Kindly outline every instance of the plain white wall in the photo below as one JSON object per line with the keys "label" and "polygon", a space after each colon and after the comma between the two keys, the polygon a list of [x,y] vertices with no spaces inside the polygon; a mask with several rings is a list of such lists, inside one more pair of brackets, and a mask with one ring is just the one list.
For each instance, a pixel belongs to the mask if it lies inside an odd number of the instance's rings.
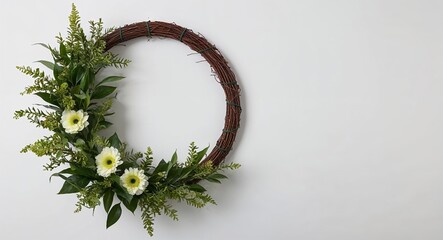
{"label": "plain white wall", "polygon": [[[176,223],[163,216],[157,218],[154,239],[292,239],[315,240],[415,239],[438,240],[443,239],[443,7],[443,1],[370,0],[306,1],[281,0],[167,1],[86,1],[75,1],[87,28],[87,20],[102,18],[107,26],[118,26],[144,20],[160,20],[174,22],[202,33],[222,51],[233,67],[243,88],[243,105],[242,128],[234,149],[227,160],[242,163],[242,169],[229,175],[231,179],[220,185],[206,185],[219,205],[198,209],[175,203],[181,220]],[[20,148],[47,133],[35,128],[24,120],[12,120],[13,111],[37,102],[33,96],[20,97],[19,92],[32,81],[15,70],[16,65],[36,65],[33,61],[50,58],[44,49],[31,45],[37,42],[55,43],[54,36],[59,32],[65,33],[71,1],[31,1],[17,0],[0,2],[1,153],[0,239],[148,239],[141,223],[139,211],[134,216],[125,212],[119,223],[105,231],[105,215],[102,209],[74,214],[75,196],[60,196],[56,194],[62,183],[58,180],[48,183],[50,173],[41,171],[45,159],[19,153]],[[176,148],[183,157],[189,143],[194,140],[201,146],[213,146],[222,129],[224,114],[224,97],[221,89],[210,75],[208,63],[195,63],[201,59],[198,55],[186,56],[193,51],[176,41],[139,39],[113,50],[134,61],[127,69],[113,71],[128,77],[120,86],[114,121],[121,137],[137,150],[143,151],[147,145],[153,146],[157,158],[168,158]]]}

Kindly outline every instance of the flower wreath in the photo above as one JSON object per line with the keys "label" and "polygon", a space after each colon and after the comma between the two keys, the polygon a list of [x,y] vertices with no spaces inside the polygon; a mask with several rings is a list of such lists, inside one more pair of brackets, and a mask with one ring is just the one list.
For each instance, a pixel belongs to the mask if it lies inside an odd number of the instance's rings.
{"label": "flower wreath", "polygon": [[[223,162],[233,144],[239,125],[241,109],[239,95],[240,90],[233,73],[219,51],[202,36],[178,25],[161,22],[141,22],[114,29],[104,30],[101,18],[98,22],[90,21],[90,35],[88,39],[80,25],[80,16],[74,4],[69,19],[68,35],[65,39],[60,35],[56,37],[59,45],[58,49],[39,43],[51,52],[54,61],[37,61],[53,71],[51,77],[38,68],[24,67],[17,67],[20,71],[34,79],[34,84],[25,88],[23,94],[35,94],[47,103],[15,112],[15,118],[24,117],[39,127],[50,130],[53,134],[24,147],[22,152],[32,152],[39,156],[49,156],[49,162],[44,165],[44,169],[50,171],[62,166],[69,167],[51,175],[62,178],[64,182],[59,194],[77,193],[76,213],[84,207],[94,209],[102,203],[107,214],[106,228],[119,221],[122,211],[121,202],[131,213],[140,207],[144,227],[152,237],[153,232],[154,216],[164,214],[177,221],[177,211],[168,203],[168,199],[178,200],[199,208],[209,203],[216,204],[213,199],[198,182],[202,180],[219,183],[221,179],[228,178],[220,172],[227,169],[236,169],[241,166],[235,163],[225,164]],[[120,76],[110,76],[98,79],[100,71],[107,67],[124,68],[131,62],[107,50],[120,43],[140,36],[151,37],[156,36],[177,39],[199,53],[208,61],[225,91],[227,98],[227,109],[224,130],[214,149],[206,156],[208,148],[199,151],[196,145],[191,143],[186,161],[182,163],[177,161],[177,153],[173,154],[170,161],[161,160],[155,167],[153,163],[152,150],[148,147],[145,154],[128,149],[127,144],[121,141],[116,133],[109,137],[101,136],[100,132],[113,124],[107,121],[115,95],[116,87],[109,85],[124,78]],[[119,202],[114,205],[115,195]]]}

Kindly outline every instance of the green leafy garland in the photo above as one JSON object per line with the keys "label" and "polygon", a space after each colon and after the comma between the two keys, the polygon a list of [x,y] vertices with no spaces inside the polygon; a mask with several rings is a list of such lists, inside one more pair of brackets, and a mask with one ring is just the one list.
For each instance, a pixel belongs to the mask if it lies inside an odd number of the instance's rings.
{"label": "green leafy garland", "polygon": [[[43,109],[32,107],[15,112],[15,118],[26,118],[37,126],[53,132],[51,136],[47,136],[23,148],[22,153],[32,152],[39,156],[49,156],[49,162],[43,166],[45,170],[52,171],[61,166],[67,166],[67,168],[51,175],[61,178],[65,181],[59,194],[77,193],[78,200],[75,212],[81,211],[83,207],[94,209],[102,203],[108,215],[105,227],[109,227],[120,219],[122,211],[121,202],[133,214],[138,205],[141,210],[144,227],[152,237],[155,216],[164,214],[177,221],[177,211],[168,203],[169,199],[185,202],[189,205],[200,208],[209,203],[215,204],[214,200],[206,193],[206,189],[197,183],[200,179],[218,183],[227,177],[219,172],[228,169],[237,169],[241,165],[234,163],[216,166],[209,162],[201,163],[208,149],[198,150],[194,143],[190,145],[187,160],[183,163],[178,162],[176,152],[169,161],[162,160],[154,167],[152,150],[148,147],[145,154],[127,149],[127,144],[122,142],[116,133],[107,139],[99,134],[113,124],[106,120],[113,103],[116,87],[108,85],[124,78],[120,76],[109,76],[103,79],[96,79],[96,75],[106,67],[124,68],[131,62],[105,50],[106,43],[102,38],[113,29],[104,30],[101,18],[98,22],[90,21],[90,39],[86,35],[80,24],[80,16],[74,4],[69,19],[68,35],[65,39],[60,35],[56,37],[59,45],[59,49],[38,43],[50,51],[54,61],[37,61],[52,71],[52,77],[38,68],[21,66],[16,68],[34,79],[34,84],[25,88],[22,94],[35,94],[48,104],[36,104]],[[114,204],[115,195],[120,202]]]}

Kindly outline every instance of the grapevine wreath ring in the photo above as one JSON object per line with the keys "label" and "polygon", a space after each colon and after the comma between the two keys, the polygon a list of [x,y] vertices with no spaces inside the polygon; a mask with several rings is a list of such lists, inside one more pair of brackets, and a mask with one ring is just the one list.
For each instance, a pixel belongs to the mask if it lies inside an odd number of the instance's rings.
{"label": "grapevine wreath ring", "polygon": [[[80,16],[74,4],[72,9],[69,19],[68,36],[64,38],[61,34],[56,37],[59,47],[55,48],[42,43],[38,43],[50,51],[53,61],[42,60],[36,61],[51,70],[51,74],[47,74],[42,69],[25,66],[17,66],[18,70],[34,79],[34,84],[26,87],[22,94],[34,94],[41,98],[45,103],[14,112],[16,118],[26,118],[38,127],[50,130],[52,134],[24,147],[21,152],[32,152],[40,157],[45,156],[49,157],[49,162],[44,165],[44,169],[50,171],[58,170],[50,177],[60,177],[64,182],[59,194],[77,194],[76,213],[86,207],[93,209],[102,204],[107,214],[106,227],[110,227],[118,221],[122,213],[122,205],[132,213],[139,207],[143,224],[149,235],[153,235],[154,216],[164,214],[178,221],[177,211],[170,205],[169,199],[184,202],[199,209],[209,203],[216,203],[199,182],[204,181],[218,183],[227,178],[222,172],[239,168],[241,164],[233,163],[225,164],[224,160],[231,149],[240,125],[240,89],[234,74],[218,49],[201,35],[175,24],[157,21],[138,22],[115,29],[103,30],[103,21],[90,21],[89,39],[80,24]],[[179,162],[175,152],[169,161],[161,160],[154,166],[153,152],[149,146],[145,153],[135,152],[119,139],[116,132],[111,137],[101,136],[100,132],[113,124],[107,120],[114,100],[116,96],[114,83],[123,79],[122,76],[102,76],[101,70],[107,67],[123,68],[129,64],[129,60],[122,58],[108,50],[119,44],[140,37],[155,37],[175,39],[183,43],[202,56],[209,64],[226,95],[226,115],[222,133],[211,152],[207,154],[208,147],[200,151],[194,143],[190,144],[188,155],[185,162]]]}
{"label": "grapevine wreath ring", "polygon": [[235,139],[237,131],[240,125],[240,116],[241,112],[240,97],[240,89],[235,76],[223,56],[214,45],[210,43],[202,36],[193,32],[193,31],[175,24],[157,21],[148,21],[127,25],[116,30],[105,37],[107,50],[121,43],[140,37],[162,37],[177,40],[183,43],[201,55],[209,64],[217,76],[226,96],[226,101],[227,107],[224,128],[213,150],[203,161],[211,160],[217,165],[223,161],[231,149]]}

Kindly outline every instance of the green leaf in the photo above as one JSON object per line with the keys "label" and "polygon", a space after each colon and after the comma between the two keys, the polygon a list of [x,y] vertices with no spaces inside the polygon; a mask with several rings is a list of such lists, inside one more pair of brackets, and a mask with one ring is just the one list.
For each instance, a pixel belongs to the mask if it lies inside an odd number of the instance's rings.
{"label": "green leaf", "polygon": [[138,166],[139,165],[135,162],[122,161],[124,162],[117,167],[117,168],[123,171],[126,169],[131,168],[137,168]]}
{"label": "green leaf", "polygon": [[80,100],[86,99],[86,95],[84,93],[82,94],[74,94],[74,96],[75,96],[80,99],[82,99]]}
{"label": "green leaf", "polygon": [[173,167],[173,168],[167,171],[167,182],[171,184],[175,183],[177,181],[182,178],[182,174],[183,168],[179,167]]}
{"label": "green leaf", "polygon": [[206,177],[206,180],[210,182],[218,183],[222,183],[221,182],[219,179],[227,179],[228,177],[222,174],[218,173],[214,173]]}
{"label": "green leaf", "polygon": [[87,70],[82,74],[80,81],[80,85],[79,85],[82,90],[87,91],[85,90],[89,87],[90,77],[90,72],[91,71]]}
{"label": "green leaf", "polygon": [[90,104],[91,97],[89,93],[89,88],[86,92],[85,104],[85,108],[88,108]]}
{"label": "green leaf", "polygon": [[174,166],[177,162],[178,156],[177,157],[177,152],[175,151],[172,157],[170,163],[171,161]]}
{"label": "green leaf", "polygon": [[74,144],[76,147],[81,147],[85,145],[86,144],[85,140],[84,140],[80,138],[78,138]]}
{"label": "green leaf", "polygon": [[43,60],[38,60],[40,61],[35,61],[40,63],[42,64],[51,70],[55,69],[54,68],[54,63],[53,63],[49,61]]}
{"label": "green leaf", "polygon": [[92,94],[91,99],[100,99],[108,96],[113,93],[116,89],[116,87],[108,86],[100,86],[96,88]]}
{"label": "green leaf", "polygon": [[40,98],[46,102],[56,106],[58,106],[58,104],[56,100],[53,95],[52,95],[48,93],[42,92],[38,92],[34,94],[40,97]]}
{"label": "green leaf", "polygon": [[118,149],[119,149],[122,143],[121,142],[121,141],[118,136],[117,133],[114,133],[109,139],[109,141],[111,145],[112,146]]}
{"label": "green leaf", "polygon": [[68,169],[65,169],[57,173],[52,174],[49,179],[49,183],[50,181],[51,183],[52,177],[56,176],[57,177],[61,177],[61,178],[66,180],[68,178],[61,174],[74,174],[74,173],[71,168],[66,168]]}
{"label": "green leaf", "polygon": [[71,74],[72,78],[71,81],[74,85],[78,85],[80,82],[84,74],[84,68],[80,66],[77,66],[72,69],[71,70]]}
{"label": "green leaf", "polygon": [[50,50],[50,48],[47,44],[41,43],[36,43],[32,45],[38,45],[42,46],[47,49]]}
{"label": "green leaf", "polygon": [[187,167],[186,167],[182,170],[180,178],[177,180],[182,180],[187,178],[191,173],[193,171],[198,168],[198,165],[192,165]]}
{"label": "green leaf", "polygon": [[56,63],[54,64],[53,73],[54,77],[60,85],[63,82],[62,79],[59,78],[60,73],[63,71],[63,67],[59,65]]}
{"label": "green leaf", "polygon": [[215,178],[206,178],[207,181],[215,183],[221,183],[221,181]]}
{"label": "green leaf", "polygon": [[65,46],[61,41],[60,44],[60,55],[64,61],[69,62],[70,60],[67,54],[67,51]]}
{"label": "green leaf", "polygon": [[81,89],[79,94],[75,94],[73,95],[80,99],[82,100],[86,99],[86,95]]}
{"label": "green leaf", "polygon": [[167,168],[165,172],[165,176],[168,176],[169,172],[173,166],[173,162],[171,161],[169,162],[168,163]]}
{"label": "green leaf", "polygon": [[134,197],[131,201],[132,202],[128,203],[129,202],[123,199],[120,199],[125,206],[130,212],[134,213],[138,205],[139,198],[138,197]]}
{"label": "green leaf", "polygon": [[201,193],[206,191],[206,189],[200,185],[198,184],[193,184],[189,186],[189,189],[196,192],[200,192]]}
{"label": "green leaf", "polygon": [[119,184],[120,182],[120,177],[119,176],[115,174],[111,174],[109,177],[109,179],[110,179],[115,183]]}
{"label": "green leaf", "polygon": [[111,76],[107,77],[98,83],[97,86],[99,86],[105,83],[109,82],[113,82],[121,80],[125,78],[126,77],[118,76]]}
{"label": "green leaf", "polygon": [[127,206],[128,210],[132,212],[133,213],[134,213],[138,205],[139,198],[133,198],[129,206]]}
{"label": "green leaf", "polygon": [[89,184],[90,180],[84,177],[76,175],[73,175],[67,178],[60,174],[59,176],[66,180],[65,181],[65,182],[58,194],[66,194],[75,193],[80,191]]}
{"label": "green leaf", "polygon": [[105,129],[111,126],[112,125],[114,124],[110,122],[103,120],[105,121],[100,121],[99,124],[101,127],[101,129]]}
{"label": "green leaf", "polygon": [[103,197],[103,204],[106,212],[108,213],[112,205],[114,196],[114,191],[113,193],[112,189],[108,189],[105,193]]}
{"label": "green leaf", "polygon": [[39,45],[49,50],[50,50],[50,51],[54,58],[58,56],[59,55],[57,51],[49,46],[49,45],[42,43],[36,43],[32,45]]}
{"label": "green leaf", "polygon": [[195,162],[195,163],[199,163],[203,158],[206,154],[207,150],[208,152],[209,147],[206,148],[198,152],[195,159],[194,158]]}
{"label": "green leaf", "polygon": [[115,184],[115,188],[114,189],[116,193],[118,198],[123,201],[122,199],[124,199],[124,201],[131,202],[133,197],[133,195],[129,194],[126,189],[125,189],[121,186],[119,184]]}
{"label": "green leaf", "polygon": [[154,171],[153,171],[152,175],[156,175],[158,173],[166,171],[168,167],[168,164],[162,159],[158,164]]}
{"label": "green leaf", "polygon": [[71,164],[71,172],[72,170],[73,174],[78,175],[91,179],[97,179],[98,176],[95,170],[90,168],[83,167],[79,165],[75,164]]}
{"label": "green leaf", "polygon": [[227,179],[228,177],[222,174],[218,173],[213,173],[215,174],[212,174],[208,176],[209,178],[222,179]]}
{"label": "green leaf", "polygon": [[119,202],[118,204],[114,205],[110,211],[109,211],[106,224],[106,228],[108,228],[114,224],[118,221],[121,215],[122,211],[120,204]]}
{"label": "green leaf", "polygon": [[47,108],[51,110],[57,111],[58,112],[62,112],[60,108],[56,106],[50,105],[39,104],[35,104],[35,105]]}

